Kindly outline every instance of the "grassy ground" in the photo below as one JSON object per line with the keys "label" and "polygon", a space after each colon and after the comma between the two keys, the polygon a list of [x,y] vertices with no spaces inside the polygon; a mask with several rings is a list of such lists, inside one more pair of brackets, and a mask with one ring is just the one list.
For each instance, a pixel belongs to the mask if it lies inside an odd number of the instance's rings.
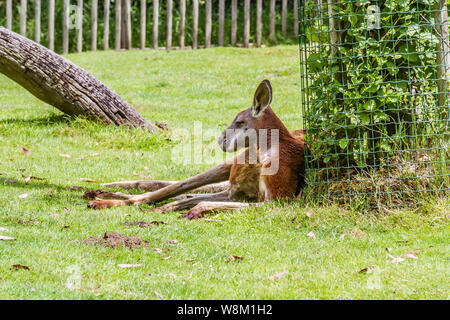
{"label": "grassy ground", "polygon": [[[316,207],[298,202],[270,203],[263,207],[209,216],[210,220],[188,221],[179,218],[177,213],[162,215],[140,211],[137,207],[125,207],[102,211],[89,211],[82,197],[83,190],[70,190],[74,185],[98,189],[96,184],[83,182],[82,177],[101,182],[136,179],[144,174],[156,179],[183,179],[211,166],[207,159],[218,152],[214,135],[233,119],[236,112],[250,105],[254,88],[265,76],[271,80],[274,88],[273,108],[291,130],[300,127],[298,52],[295,46],[250,50],[229,48],[178,52],[103,52],[72,55],[68,58],[93,73],[138,109],[146,118],[165,122],[173,130],[165,135],[150,135],[138,130],[103,126],[80,119],[68,119],[52,108],[41,103],[11,81],[0,75],[0,229],[0,235],[14,237],[16,241],[0,241],[0,298],[53,299],[216,299],[225,298],[268,299],[273,298],[288,299],[449,299],[449,200],[431,200],[415,211],[403,210],[380,214],[368,214],[331,207]],[[91,236],[101,237],[105,231],[140,237],[150,244],[137,249],[109,248],[86,244],[81,241]],[[192,130],[197,121],[211,133],[194,153],[195,163],[181,163],[177,150],[191,141],[185,130]],[[147,228],[123,226],[126,221],[163,221],[168,223]],[[397,264],[389,255],[396,257],[414,250],[416,259],[407,258]],[[142,264],[135,268],[120,268],[118,264]],[[231,254],[244,259],[227,261]],[[30,175],[46,180],[24,180]],[[12,265],[24,265],[30,269],[13,268]],[[21,151],[22,146],[30,151],[29,156]],[[198,161],[201,150],[204,162]]]}

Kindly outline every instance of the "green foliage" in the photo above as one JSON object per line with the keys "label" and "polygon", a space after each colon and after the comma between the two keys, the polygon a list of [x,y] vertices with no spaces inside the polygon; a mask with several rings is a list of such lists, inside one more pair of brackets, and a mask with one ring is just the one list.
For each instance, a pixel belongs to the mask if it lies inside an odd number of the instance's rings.
{"label": "green foliage", "polygon": [[[435,25],[433,10],[436,0],[388,0],[384,1],[352,1],[340,2],[333,7],[337,39],[336,47],[331,42],[332,36],[329,30],[329,13],[325,0],[322,8],[318,8],[313,0],[305,3],[305,23],[304,27],[306,40],[304,55],[307,77],[310,81],[306,95],[310,96],[309,112],[306,121],[313,130],[313,136],[318,142],[315,149],[326,155],[325,163],[333,159],[335,164],[343,156],[349,155],[348,162],[362,167],[389,159],[396,151],[426,145],[429,137],[441,135],[447,131],[448,106],[438,106],[437,101],[437,61],[436,46],[439,42],[439,31]],[[374,4],[378,5],[380,28],[371,28],[368,18],[371,8]]]}

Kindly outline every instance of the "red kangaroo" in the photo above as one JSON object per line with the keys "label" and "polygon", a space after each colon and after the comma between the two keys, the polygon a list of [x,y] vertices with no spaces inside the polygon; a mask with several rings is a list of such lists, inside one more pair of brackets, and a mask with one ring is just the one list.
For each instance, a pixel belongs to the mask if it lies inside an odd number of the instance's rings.
{"label": "red kangaroo", "polygon": [[[89,202],[88,206],[95,209],[109,208],[114,206],[148,204],[175,197],[177,200],[153,210],[160,212],[191,209],[182,215],[190,219],[201,218],[205,213],[215,210],[231,210],[250,206],[250,202],[258,203],[275,199],[290,198],[296,196],[305,185],[304,130],[289,132],[270,107],[272,100],[272,88],[269,80],[263,80],[256,90],[252,106],[238,114],[230,125],[219,138],[218,142],[224,152],[233,152],[246,147],[245,151],[217,166],[195,176],[182,181],[130,181],[110,183],[103,186],[111,187],[138,188],[150,191],[141,195],[129,195],[121,193],[98,193],[99,198],[103,195],[124,200],[114,199],[110,200],[99,199]],[[196,192],[216,192],[212,193],[189,195],[184,198],[178,196],[192,190]]]}

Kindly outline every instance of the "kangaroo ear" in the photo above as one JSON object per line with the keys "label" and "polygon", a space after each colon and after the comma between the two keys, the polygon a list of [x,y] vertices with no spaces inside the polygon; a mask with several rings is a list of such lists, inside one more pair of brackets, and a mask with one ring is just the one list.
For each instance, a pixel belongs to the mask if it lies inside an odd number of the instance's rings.
{"label": "kangaroo ear", "polygon": [[252,114],[254,117],[258,117],[262,115],[265,109],[271,104],[272,100],[272,88],[270,83],[269,80],[263,80],[259,85],[255,92],[254,99],[252,107]]}

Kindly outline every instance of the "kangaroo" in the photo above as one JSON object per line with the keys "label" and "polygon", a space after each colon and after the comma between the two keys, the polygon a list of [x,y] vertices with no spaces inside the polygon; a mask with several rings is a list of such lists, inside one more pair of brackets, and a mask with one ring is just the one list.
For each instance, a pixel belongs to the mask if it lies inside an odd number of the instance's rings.
{"label": "kangaroo", "polygon": [[[256,89],[251,107],[238,113],[233,121],[217,140],[223,152],[235,152],[242,148],[247,148],[243,152],[219,165],[195,176],[182,181],[131,181],[111,183],[103,185],[110,187],[139,188],[151,191],[140,195],[129,195],[121,193],[105,193],[110,197],[117,198],[111,200],[99,199],[89,202],[88,207],[96,209],[102,209],[116,206],[146,204],[153,203],[175,197],[177,200],[152,210],[163,212],[189,209],[183,216],[189,219],[196,219],[213,210],[232,210],[260,204],[274,199],[291,198],[299,194],[305,183],[305,160],[304,131],[299,129],[290,133],[270,107],[272,100],[272,88],[269,80],[263,80]],[[184,197],[176,197],[191,190],[203,192],[213,190],[215,193],[188,195]]]}

